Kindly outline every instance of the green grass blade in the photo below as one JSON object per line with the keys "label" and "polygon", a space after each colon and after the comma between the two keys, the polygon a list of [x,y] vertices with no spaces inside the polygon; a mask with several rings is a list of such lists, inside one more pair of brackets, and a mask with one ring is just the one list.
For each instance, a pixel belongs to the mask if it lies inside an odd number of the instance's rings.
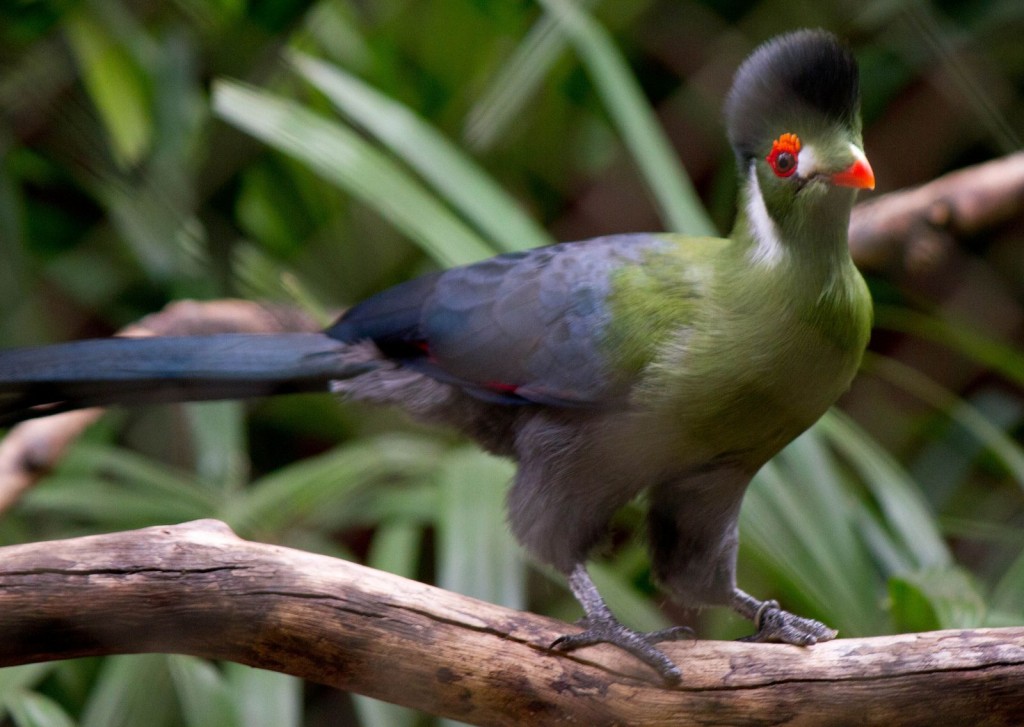
{"label": "green grass blade", "polygon": [[245,495],[240,494],[231,500],[223,517],[239,533],[276,533],[301,521],[322,517],[329,510],[347,510],[346,504],[353,495],[378,483],[421,475],[436,465],[437,452],[429,441],[412,437],[384,436],[374,439],[358,440],[348,445],[286,467],[255,482]]}
{"label": "green grass blade", "polygon": [[248,478],[248,463],[244,404],[236,401],[216,401],[189,404],[183,409],[189,422],[189,431],[196,456],[196,470],[199,481],[217,493],[227,493],[240,488]]}
{"label": "green grass blade", "polygon": [[7,714],[7,706],[9,702],[32,688],[44,679],[58,667],[57,663],[49,662],[8,667],[0,669],[0,723]]}
{"label": "green grass blade", "polygon": [[774,571],[792,586],[793,594],[846,635],[872,633],[879,629],[882,615],[874,603],[882,581],[855,529],[856,511],[848,489],[839,474],[841,469],[817,432],[812,429],[796,440],[757,474],[741,510],[741,544],[756,560],[769,564]]}
{"label": "green grass blade", "polygon": [[47,487],[34,489],[25,496],[23,503],[27,511],[55,514],[74,522],[88,523],[103,530],[136,528],[171,521],[181,521],[214,516],[220,507],[221,498],[185,474],[124,449],[98,444],[79,442],[70,451],[55,474],[49,478]]}
{"label": "green grass blade", "polygon": [[[609,607],[627,626],[643,631],[651,631],[665,628],[671,625],[653,600],[647,595],[640,592],[633,584],[623,577],[621,570],[606,562],[599,561],[588,564],[587,569],[599,591]],[[578,613],[578,605],[573,607]]]}
{"label": "green grass blade", "polygon": [[856,528],[882,574],[889,575],[913,571],[917,567],[912,556],[907,553],[902,544],[895,539],[885,523],[881,521],[876,510],[871,507],[869,503],[863,502],[854,513]]}
{"label": "green grass blade", "polygon": [[14,727],[74,727],[75,723],[59,704],[48,696],[27,690],[10,696],[6,702]]}
{"label": "green grass blade", "polygon": [[367,564],[371,567],[409,578],[415,578],[419,564],[424,534],[422,526],[418,523],[399,520],[381,523],[374,535],[372,544],[367,557]]}
{"label": "green grass blade", "polygon": [[145,654],[109,657],[104,660],[94,685],[91,689],[81,717],[81,727],[137,727],[142,724],[151,727],[179,727],[182,721],[168,668],[167,656],[159,654]]}
{"label": "green grass blade", "polygon": [[315,173],[369,205],[404,233],[440,264],[448,266],[472,262],[494,255],[494,249],[446,208],[404,169],[349,128],[310,111],[296,103],[263,90],[235,82],[220,80],[214,86],[214,110],[220,117],[285,153],[308,165]]}
{"label": "green grass blade", "polygon": [[815,426],[849,462],[858,473],[878,504],[884,519],[893,535],[910,556],[917,567],[948,567],[952,562],[952,557],[938,530],[934,516],[916,485],[890,454],[869,438],[850,418],[833,408]]}
{"label": "green grass blade", "polygon": [[1022,552],[1012,564],[1006,570],[993,589],[989,602],[993,611],[1012,614],[1019,625],[1019,619],[1024,617],[1024,552]]}
{"label": "green grass blade", "polygon": [[222,675],[210,662],[196,657],[183,655],[168,655],[167,662],[169,670],[187,727],[251,727],[241,722],[229,689]]}
{"label": "green grass blade", "polygon": [[913,632],[942,629],[976,628],[984,625],[986,612],[985,604],[968,574],[960,568],[954,566],[945,568],[928,568],[891,579],[889,585],[890,603],[897,629],[904,632]]}
{"label": "green grass blade", "polygon": [[438,472],[437,481],[441,492],[438,527],[439,535],[439,585],[443,588],[491,602],[518,609],[525,608],[525,568],[522,553],[504,522],[505,493],[514,473],[512,464],[465,446],[448,454]]}
{"label": "green grass blade", "polygon": [[104,27],[86,14],[84,4],[78,12],[69,14],[65,21],[65,29],[70,47],[77,60],[85,86],[109,135],[114,156],[126,168],[138,163],[149,148],[152,140],[153,128],[145,76],[130,55]]}
{"label": "green grass blade", "polygon": [[979,332],[976,327],[969,327],[903,308],[880,307],[875,310],[876,327],[912,334],[946,346],[997,372],[1018,385],[1024,385],[1024,354]]}
{"label": "green grass blade", "polygon": [[974,436],[978,442],[992,452],[1003,464],[1022,488],[1024,488],[1024,449],[1011,437],[994,425],[980,410],[920,372],[893,359],[869,353],[865,357],[865,369],[899,387],[946,414]]}
{"label": "green grass blade", "polygon": [[[463,129],[463,137],[470,148],[478,152],[486,151],[495,145],[520,118],[525,105],[530,100],[557,59],[569,46],[559,20],[548,14],[543,14],[496,73],[490,85],[468,112]],[[582,7],[587,8],[595,4],[596,0],[577,0]]]}
{"label": "green grass blade", "polygon": [[570,40],[581,58],[603,101],[658,205],[663,220],[669,229],[686,234],[713,235],[717,233],[689,179],[675,159],[675,154],[637,82],[606,30],[584,11],[566,0],[538,0],[545,10],[560,20]]}
{"label": "green grass blade", "polygon": [[551,244],[553,239],[538,225],[481,169],[455,145],[408,108],[382,94],[342,69],[301,53],[293,53],[289,59],[301,75],[328,97],[338,110],[378,139],[436,189],[440,195],[490,238],[501,251],[513,251]]}
{"label": "green grass blade", "polygon": [[222,665],[223,672],[240,717],[240,724],[246,727],[300,727],[302,723],[302,680],[292,676],[229,662]]}

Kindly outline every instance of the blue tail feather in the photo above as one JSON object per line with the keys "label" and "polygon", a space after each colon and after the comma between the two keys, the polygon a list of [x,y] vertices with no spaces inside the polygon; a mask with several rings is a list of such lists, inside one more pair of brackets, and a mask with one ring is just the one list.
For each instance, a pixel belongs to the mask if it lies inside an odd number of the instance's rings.
{"label": "blue tail feather", "polygon": [[350,378],[368,370],[372,366],[345,359],[346,345],[318,332],[286,334],[225,334],[205,336],[94,339],[34,348],[0,350],[0,426],[62,411],[100,405],[247,398],[297,392],[327,391],[332,380]]}

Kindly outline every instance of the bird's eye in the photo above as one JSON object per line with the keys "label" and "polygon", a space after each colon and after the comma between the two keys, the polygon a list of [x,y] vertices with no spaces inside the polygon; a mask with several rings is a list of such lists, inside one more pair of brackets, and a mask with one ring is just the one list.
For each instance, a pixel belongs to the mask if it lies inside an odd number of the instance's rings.
{"label": "bird's eye", "polygon": [[796,167],[796,158],[791,152],[782,152],[775,157],[773,167],[776,174],[780,176],[787,176],[793,173]]}
{"label": "bird's eye", "polygon": [[797,156],[801,147],[800,139],[795,134],[787,133],[774,140],[771,152],[765,159],[778,177],[789,177],[796,171],[797,163]]}

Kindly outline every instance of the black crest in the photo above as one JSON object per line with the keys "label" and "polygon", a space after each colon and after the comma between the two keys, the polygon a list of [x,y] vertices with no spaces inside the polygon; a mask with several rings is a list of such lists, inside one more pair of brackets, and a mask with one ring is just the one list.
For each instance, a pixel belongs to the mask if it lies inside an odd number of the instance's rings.
{"label": "black crest", "polygon": [[822,30],[800,30],[772,39],[755,50],[738,70],[725,106],[729,138],[739,156],[744,159],[763,152],[760,148],[783,132],[798,132],[799,128],[788,128],[787,124],[814,122],[855,128],[859,123],[859,81],[857,65],[851,53],[834,35]]}

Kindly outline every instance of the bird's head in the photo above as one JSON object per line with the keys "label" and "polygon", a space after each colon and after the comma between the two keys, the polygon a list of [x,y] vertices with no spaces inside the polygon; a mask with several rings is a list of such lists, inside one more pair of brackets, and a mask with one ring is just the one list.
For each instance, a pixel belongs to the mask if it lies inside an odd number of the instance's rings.
{"label": "bird's head", "polygon": [[875,177],[863,151],[859,110],[860,101],[857,64],[848,50],[832,34],[819,30],[802,30],[780,36],[760,46],[738,69],[725,109],[729,138],[736,154],[748,204],[761,205],[774,224],[787,228],[819,218],[848,214],[856,189],[873,189]]}

